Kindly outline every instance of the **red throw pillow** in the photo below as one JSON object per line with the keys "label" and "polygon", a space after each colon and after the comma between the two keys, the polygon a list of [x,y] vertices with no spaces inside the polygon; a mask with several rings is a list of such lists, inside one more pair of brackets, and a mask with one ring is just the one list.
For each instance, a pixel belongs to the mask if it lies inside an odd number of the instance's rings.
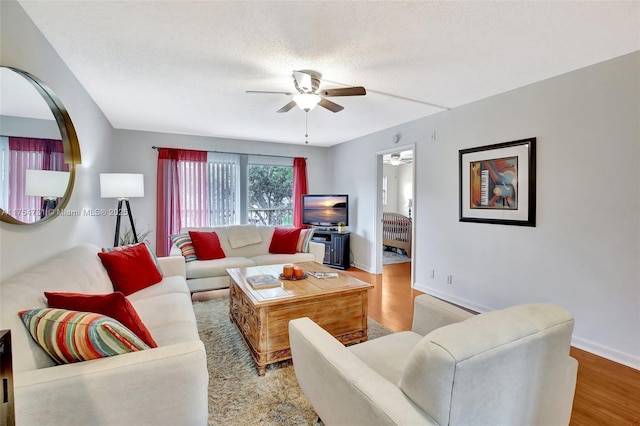
{"label": "red throw pillow", "polygon": [[139,244],[120,251],[116,251],[109,253],[98,252],[98,255],[107,271],[116,291],[121,291],[126,296],[162,281],[162,276],[156,267],[145,245]]}
{"label": "red throw pillow", "polygon": [[277,254],[295,254],[297,244],[301,230],[300,228],[280,228],[276,227],[274,231],[269,250],[270,253]]}
{"label": "red throw pillow", "polygon": [[188,231],[194,247],[196,256],[198,260],[208,260],[225,258],[226,255],[220,244],[219,238],[216,232],[208,232]]}
{"label": "red throw pillow", "polygon": [[109,294],[92,294],[66,293],[44,292],[48,302],[48,307],[85,312],[91,312],[107,316],[116,320],[126,327],[148,345],[153,348],[158,347],[146,326],[142,322],[134,308],[122,292],[117,291]]}

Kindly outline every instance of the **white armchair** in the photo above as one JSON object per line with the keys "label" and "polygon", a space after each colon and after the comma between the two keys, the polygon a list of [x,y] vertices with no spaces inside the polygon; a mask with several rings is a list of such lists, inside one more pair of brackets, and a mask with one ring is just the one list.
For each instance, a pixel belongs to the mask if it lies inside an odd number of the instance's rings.
{"label": "white armchair", "polygon": [[289,322],[289,334],[294,368],[299,384],[325,425],[568,425],[570,418],[576,381],[577,361],[569,356],[569,351],[574,320],[566,310],[551,304],[531,304],[475,315],[427,295],[415,298],[413,331],[395,333],[347,348],[307,317]]}

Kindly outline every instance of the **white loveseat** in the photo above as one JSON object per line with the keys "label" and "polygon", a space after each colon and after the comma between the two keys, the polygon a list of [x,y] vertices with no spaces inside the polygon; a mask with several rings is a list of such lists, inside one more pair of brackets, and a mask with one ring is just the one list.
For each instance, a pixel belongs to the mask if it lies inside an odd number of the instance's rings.
{"label": "white loveseat", "polygon": [[413,331],[395,333],[347,348],[307,317],[289,322],[289,335],[294,368],[300,386],[325,425],[506,425],[567,425],[570,419],[576,381],[577,361],[569,355],[574,319],[565,309],[549,304],[532,304],[516,306],[475,316],[426,294],[415,298]]}
{"label": "white loveseat", "polygon": [[[255,227],[259,233],[261,242],[233,248],[229,239],[227,226],[207,227],[189,227],[181,229],[181,234],[186,234],[190,231],[205,232],[216,232],[226,257],[221,259],[207,260],[198,260],[186,262],[186,273],[187,283],[191,292],[195,292],[229,287],[230,279],[226,271],[227,268],[235,268],[274,264],[316,261],[322,263],[324,256],[325,244],[310,241],[308,252],[298,252],[294,254],[275,254],[268,252],[276,226],[259,225]],[[182,252],[176,245],[172,245],[170,256],[182,256]]]}
{"label": "white loveseat", "polygon": [[205,348],[199,337],[189,290],[185,280],[184,262],[180,259],[167,257],[158,259],[163,275],[163,281],[127,296],[159,347],[110,357],[69,364],[58,365],[35,343],[17,313],[22,310],[47,307],[44,291],[101,294],[113,292],[113,286],[97,254],[99,247],[87,244],[67,250],[3,282],[0,287],[1,301],[0,329],[11,329],[12,340],[16,425],[205,425],[207,421],[208,377]]}

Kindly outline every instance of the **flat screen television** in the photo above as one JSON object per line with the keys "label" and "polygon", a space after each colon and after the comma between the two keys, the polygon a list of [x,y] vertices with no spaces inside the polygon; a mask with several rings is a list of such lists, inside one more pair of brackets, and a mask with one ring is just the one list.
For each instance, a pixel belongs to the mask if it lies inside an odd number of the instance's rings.
{"label": "flat screen television", "polygon": [[336,226],[341,222],[348,226],[349,210],[349,204],[348,195],[308,194],[302,196],[302,220],[304,225],[323,226]]}

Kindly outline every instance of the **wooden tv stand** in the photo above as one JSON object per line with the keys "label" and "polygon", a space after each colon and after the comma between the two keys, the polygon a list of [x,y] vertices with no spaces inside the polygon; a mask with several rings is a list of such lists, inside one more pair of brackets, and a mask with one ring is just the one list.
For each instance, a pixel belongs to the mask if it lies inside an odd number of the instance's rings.
{"label": "wooden tv stand", "polygon": [[316,229],[313,234],[312,241],[325,244],[325,252],[323,262],[324,264],[333,268],[344,269],[344,270],[349,269],[351,265],[350,258],[350,232],[345,232],[341,233],[336,230],[332,230]]}

